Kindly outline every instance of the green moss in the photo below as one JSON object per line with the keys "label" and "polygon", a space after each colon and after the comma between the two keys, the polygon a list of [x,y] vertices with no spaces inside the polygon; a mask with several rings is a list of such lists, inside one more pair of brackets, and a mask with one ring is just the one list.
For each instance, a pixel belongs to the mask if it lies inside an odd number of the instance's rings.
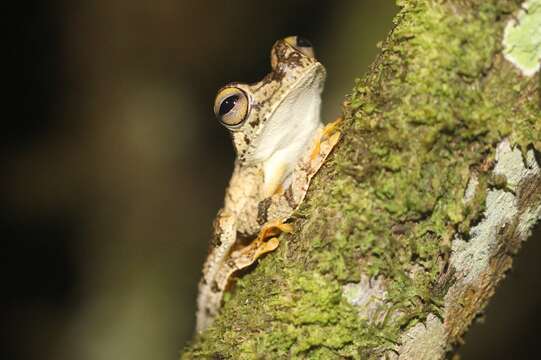
{"label": "green moss", "polygon": [[[265,354],[266,358],[278,358],[286,356],[293,358],[327,358],[331,355],[359,358],[359,344],[369,347],[385,343],[385,334],[379,329],[359,320],[357,310],[346,302],[342,295],[341,286],[336,282],[317,272],[309,271],[301,271],[295,266],[286,267],[285,257],[278,261],[266,261],[258,266],[254,273],[242,279],[237,287],[235,296],[224,307],[223,314],[198,343],[188,352],[184,354],[184,358],[203,358],[222,357],[236,359],[252,359]],[[247,302],[241,307],[235,299],[243,299]],[[277,266],[283,268],[280,277],[276,276]],[[281,250],[278,257],[285,256],[285,251]],[[235,324],[235,328],[230,328],[227,324]],[[253,289],[258,289],[257,294],[253,294]]]}
{"label": "green moss", "polygon": [[520,12],[517,16],[516,21],[512,20],[505,29],[503,42],[505,56],[521,70],[525,75],[530,76],[534,74],[539,70],[541,58],[541,0],[528,0],[523,3],[523,8],[528,10]]}
{"label": "green moss", "polygon": [[[538,86],[535,80],[518,76],[516,70],[500,54],[501,39],[508,14],[518,9],[514,1],[463,1],[457,2],[398,1],[402,9],[395,19],[396,27],[381,49],[382,53],[364,78],[358,81],[347,101],[342,140],[329,163],[314,180],[308,197],[299,212],[295,235],[282,237],[280,249],[261,261],[253,272],[242,278],[215,324],[184,353],[185,358],[297,358],[370,358],[395,345],[401,331],[425,319],[429,313],[440,314],[442,301],[451,277],[442,274],[450,249],[450,242],[457,232],[467,235],[471,226],[482,216],[485,190],[491,181],[488,176],[495,144],[505,136],[523,148],[532,143],[541,150],[541,114],[536,102]],[[342,298],[342,284],[359,281],[361,273],[386,278],[387,301],[381,311],[388,316],[376,324],[369,324],[357,317],[357,310]],[[471,171],[478,173],[478,191],[466,205],[462,199]]]}

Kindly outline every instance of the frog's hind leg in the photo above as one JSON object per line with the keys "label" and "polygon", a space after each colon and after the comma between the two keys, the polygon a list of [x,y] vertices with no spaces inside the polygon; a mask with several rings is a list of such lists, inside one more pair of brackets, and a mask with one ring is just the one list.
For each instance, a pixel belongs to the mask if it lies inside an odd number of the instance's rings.
{"label": "frog's hind leg", "polygon": [[278,247],[279,243],[277,236],[282,233],[291,233],[293,230],[293,226],[279,221],[275,221],[264,224],[258,235],[250,244],[232,252],[231,257],[239,270],[247,267],[254,263],[262,255],[273,251]]}

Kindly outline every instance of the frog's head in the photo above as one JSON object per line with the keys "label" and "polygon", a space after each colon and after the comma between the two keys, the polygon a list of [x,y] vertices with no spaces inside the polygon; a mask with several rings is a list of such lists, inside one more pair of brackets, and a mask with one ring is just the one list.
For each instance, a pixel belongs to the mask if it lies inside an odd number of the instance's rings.
{"label": "frog's head", "polygon": [[320,124],[320,111],[321,95],[326,74],[323,65],[315,58],[313,48],[309,41],[297,36],[291,36],[274,43],[271,52],[271,63],[272,71],[259,82],[252,84],[231,83],[220,89],[215,99],[214,112],[220,122],[231,131],[239,163],[251,163],[262,162],[268,159],[279,150],[290,147],[292,143],[298,143],[299,148],[303,146],[313,134],[313,130]]}

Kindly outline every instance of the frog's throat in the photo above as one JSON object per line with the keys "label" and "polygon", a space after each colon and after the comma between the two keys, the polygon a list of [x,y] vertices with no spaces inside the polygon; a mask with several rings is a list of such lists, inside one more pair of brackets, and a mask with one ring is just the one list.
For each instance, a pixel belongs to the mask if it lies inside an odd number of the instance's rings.
{"label": "frog's throat", "polygon": [[314,137],[318,135],[318,131],[323,125],[319,120],[316,122],[308,135],[291,143],[287,146],[279,149],[273,153],[270,157],[263,162],[263,193],[264,197],[269,197],[276,193],[280,186],[284,184],[290,177],[296,165],[300,160],[306,151],[310,151],[310,147],[313,142]]}
{"label": "frog's throat", "polygon": [[[261,82],[249,88],[248,92],[252,100],[258,99],[257,103],[253,103],[250,118],[245,121],[244,125],[240,128],[232,130],[233,139],[238,159],[243,163],[250,165],[260,164],[267,160],[277,151],[294,143],[303,148],[306,138],[312,136],[312,130],[320,123],[321,93],[323,89],[326,73],[324,67],[319,63],[315,63],[308,68],[303,70],[302,74],[293,80],[286,77],[280,80],[272,80],[268,83]],[[281,91],[268,91],[275,87],[281,88]],[[270,106],[261,106],[261,104],[273,104]]]}

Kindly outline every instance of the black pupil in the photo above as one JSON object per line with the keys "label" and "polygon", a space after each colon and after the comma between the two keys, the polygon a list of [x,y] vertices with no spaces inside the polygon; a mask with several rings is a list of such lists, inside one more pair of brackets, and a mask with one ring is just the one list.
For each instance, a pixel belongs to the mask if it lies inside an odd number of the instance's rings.
{"label": "black pupil", "polygon": [[239,95],[232,95],[228,97],[221,103],[219,111],[219,115],[222,116],[228,113],[235,105],[239,99]]}
{"label": "black pupil", "polygon": [[302,47],[312,47],[312,45],[310,41],[305,38],[298,36],[297,37],[297,46]]}

